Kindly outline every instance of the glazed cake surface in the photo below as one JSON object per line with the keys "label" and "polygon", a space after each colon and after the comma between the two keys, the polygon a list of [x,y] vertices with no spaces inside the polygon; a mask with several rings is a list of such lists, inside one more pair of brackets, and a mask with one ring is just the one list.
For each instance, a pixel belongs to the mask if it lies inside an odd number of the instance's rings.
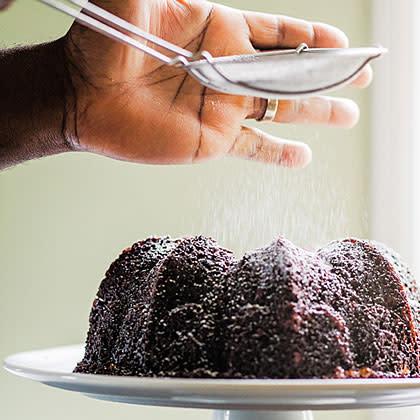
{"label": "glazed cake surface", "polygon": [[419,377],[419,335],[420,293],[412,273],[396,253],[379,243],[356,239],[337,240],[314,252],[305,251],[281,236],[267,246],[248,253],[241,259],[236,259],[232,252],[221,247],[212,239],[200,236],[181,239],[151,238],[136,243],[125,251],[113,262],[100,286],[92,308],[84,358],[76,367],[75,372],[115,375],[220,378],[304,378]]}

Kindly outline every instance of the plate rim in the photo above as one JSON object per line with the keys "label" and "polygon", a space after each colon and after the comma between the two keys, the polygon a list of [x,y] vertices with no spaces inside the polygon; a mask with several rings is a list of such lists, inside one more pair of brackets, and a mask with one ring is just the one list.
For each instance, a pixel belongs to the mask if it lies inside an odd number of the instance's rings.
{"label": "plate rim", "polygon": [[85,384],[97,384],[99,380],[103,386],[128,385],[135,384],[158,388],[169,383],[173,385],[178,384],[184,388],[199,385],[208,388],[249,388],[284,389],[288,388],[311,389],[315,387],[320,390],[327,390],[332,388],[337,391],[363,388],[367,389],[420,389],[420,378],[326,378],[290,379],[250,379],[220,378],[194,378],[160,377],[116,376],[97,374],[89,374],[60,371],[49,371],[40,368],[23,366],[15,361],[29,354],[40,353],[48,353],[56,351],[71,350],[75,351],[83,348],[85,344],[73,344],[46,348],[15,353],[8,356],[3,360],[3,368],[12,374],[45,383],[48,377],[53,383],[57,378],[64,382],[77,382]]}

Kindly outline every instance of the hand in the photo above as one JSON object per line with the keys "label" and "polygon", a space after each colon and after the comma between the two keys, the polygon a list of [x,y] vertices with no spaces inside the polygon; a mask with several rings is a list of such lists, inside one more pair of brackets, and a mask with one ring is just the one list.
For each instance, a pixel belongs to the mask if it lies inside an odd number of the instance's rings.
{"label": "hand", "polygon": [[[269,162],[290,167],[303,167],[311,160],[311,152],[305,144],[278,139],[259,130],[243,127],[242,122],[248,118],[258,118],[264,115],[266,100],[223,94],[202,86],[182,70],[168,67],[140,52],[109,39],[75,23],[65,38],[65,49],[75,97],[74,132],[71,133],[78,149],[97,153],[123,160],[155,164],[175,164],[192,163],[227,155]],[[199,0],[97,0],[96,4],[149,32],[191,51],[207,50],[214,56],[254,53],[256,49],[294,48],[304,41],[311,47],[348,47],[347,37],[339,30],[326,24],[312,23],[281,16],[241,11]],[[350,100],[327,97],[314,97],[309,99],[290,101],[280,101],[275,121],[283,123],[295,123],[316,124],[350,128],[357,122],[359,113],[357,105]],[[352,84],[359,87],[367,86],[372,78],[369,66]]]}

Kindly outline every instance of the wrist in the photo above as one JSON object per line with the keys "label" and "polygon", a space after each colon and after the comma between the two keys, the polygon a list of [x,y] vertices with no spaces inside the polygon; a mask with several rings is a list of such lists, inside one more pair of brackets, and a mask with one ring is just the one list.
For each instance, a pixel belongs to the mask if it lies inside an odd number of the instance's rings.
{"label": "wrist", "polygon": [[61,39],[50,43],[0,52],[0,83],[2,95],[0,102],[0,168],[10,166],[27,160],[68,151],[74,150],[74,137],[73,111],[74,103],[71,84],[66,65],[63,43]]}

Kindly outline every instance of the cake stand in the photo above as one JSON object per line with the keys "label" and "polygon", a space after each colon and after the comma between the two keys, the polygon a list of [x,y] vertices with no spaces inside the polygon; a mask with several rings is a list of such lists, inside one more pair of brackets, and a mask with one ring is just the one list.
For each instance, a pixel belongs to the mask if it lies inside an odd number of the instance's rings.
{"label": "cake stand", "polygon": [[134,404],[175,407],[213,409],[213,420],[312,420],[311,410],[326,410],[384,408],[420,405],[420,379],[323,379],[271,380],[200,379],[156,378],[121,377],[98,375],[76,374],[71,372],[82,357],[84,350],[82,345],[75,345],[15,354],[5,359],[4,366],[11,373],[38,381],[50,386],[81,393],[92,398],[108,401]]}

